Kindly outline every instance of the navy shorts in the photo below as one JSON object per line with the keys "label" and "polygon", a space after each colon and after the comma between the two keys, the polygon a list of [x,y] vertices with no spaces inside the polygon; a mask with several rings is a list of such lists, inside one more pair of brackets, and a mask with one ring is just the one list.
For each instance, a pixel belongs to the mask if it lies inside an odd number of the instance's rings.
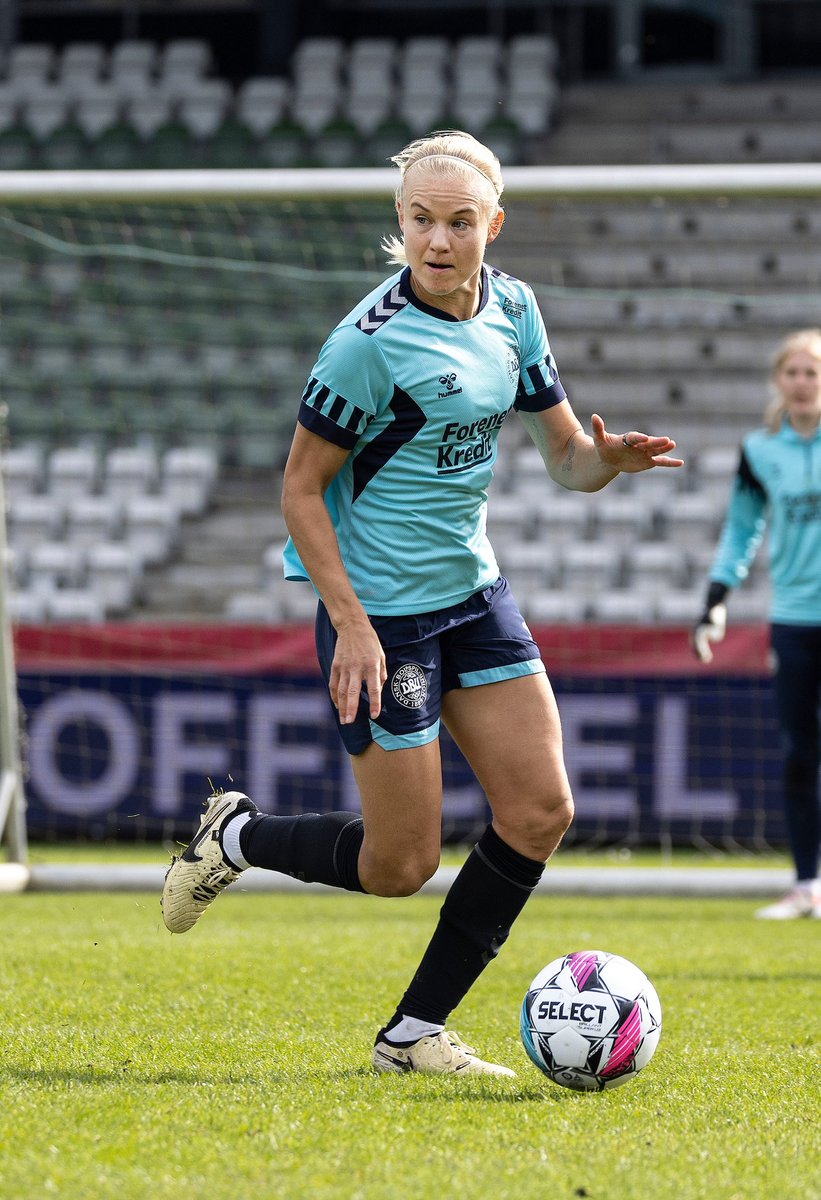
{"label": "navy shorts", "polygon": [[[386,655],[387,679],[382,691],[382,710],[376,721],[370,719],[368,698],[363,693],[355,722],[343,726],[336,720],[346,748],[351,755],[361,754],[373,740],[387,750],[419,746],[435,740],[439,734],[442,697],[450,689],[472,687],[545,671],[538,648],[503,577],[459,604],[441,610],[407,616],[370,616]],[[325,608],[320,602],[316,622],[316,644],[321,671],[328,684],[337,638]]]}

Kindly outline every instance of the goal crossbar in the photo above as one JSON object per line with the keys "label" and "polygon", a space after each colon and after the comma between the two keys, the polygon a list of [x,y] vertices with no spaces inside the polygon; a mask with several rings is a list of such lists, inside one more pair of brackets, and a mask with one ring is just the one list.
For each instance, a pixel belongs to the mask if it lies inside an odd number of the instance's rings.
{"label": "goal crossbar", "polygon": [[[284,169],[0,171],[0,198],[6,201],[50,197],[57,199],[138,199],[144,202],[189,199],[225,199],[381,197],[394,191],[398,172],[389,168],[347,168],[336,172],[321,168]],[[679,165],[675,164],[632,166],[557,166],[505,167],[505,195],[592,196],[646,196],[658,193],[699,196],[743,194],[782,196],[817,195],[821,188],[821,163]]]}

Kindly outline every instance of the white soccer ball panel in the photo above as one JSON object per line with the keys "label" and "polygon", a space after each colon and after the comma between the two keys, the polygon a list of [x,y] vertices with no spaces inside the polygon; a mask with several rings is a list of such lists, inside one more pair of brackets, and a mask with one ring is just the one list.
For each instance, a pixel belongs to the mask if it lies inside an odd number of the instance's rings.
{"label": "white soccer ball panel", "polygon": [[550,1035],[546,1040],[556,1066],[581,1068],[586,1065],[590,1049],[590,1044],[587,1038],[571,1026],[566,1026],[557,1032]]}

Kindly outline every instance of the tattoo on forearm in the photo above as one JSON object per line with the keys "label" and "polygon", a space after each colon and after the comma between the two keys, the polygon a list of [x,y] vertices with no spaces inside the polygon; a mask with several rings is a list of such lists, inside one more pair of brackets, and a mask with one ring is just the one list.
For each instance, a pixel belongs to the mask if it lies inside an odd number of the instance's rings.
{"label": "tattoo on forearm", "polygon": [[561,470],[564,472],[571,472],[573,465],[573,461],[576,449],[575,438],[570,441],[565,459],[564,460],[561,465]]}

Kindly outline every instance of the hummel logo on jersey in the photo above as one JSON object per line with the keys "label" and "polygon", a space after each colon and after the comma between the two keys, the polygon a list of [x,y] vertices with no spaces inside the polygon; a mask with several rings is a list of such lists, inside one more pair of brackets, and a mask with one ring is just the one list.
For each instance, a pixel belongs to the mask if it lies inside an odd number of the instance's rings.
{"label": "hummel logo on jersey", "polygon": [[367,334],[373,334],[388,320],[405,306],[409,301],[402,294],[398,283],[388,293],[381,298],[357,324],[360,329]]}
{"label": "hummel logo on jersey", "polygon": [[454,386],[457,376],[455,372],[442,375],[439,377],[438,382],[444,390],[438,391],[438,398],[442,399],[461,394],[463,390],[462,387],[455,388]]}

